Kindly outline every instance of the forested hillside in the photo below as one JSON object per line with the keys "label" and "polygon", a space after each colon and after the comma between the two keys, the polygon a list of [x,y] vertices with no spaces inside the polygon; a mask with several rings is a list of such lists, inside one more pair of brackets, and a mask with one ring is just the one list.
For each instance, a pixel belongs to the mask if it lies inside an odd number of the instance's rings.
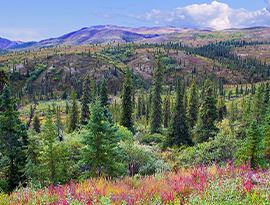
{"label": "forested hillside", "polygon": [[[215,203],[234,203],[238,200],[263,204],[269,203],[269,195],[270,123],[269,97],[270,93],[270,57],[268,51],[270,42],[262,37],[250,38],[252,30],[214,32],[221,37],[192,33],[197,38],[180,40],[174,32],[163,42],[112,42],[86,45],[45,47],[33,50],[7,52],[0,55],[0,202],[11,204],[22,204],[43,202],[54,204],[93,204],[97,203],[132,204],[194,204],[213,199]],[[267,28],[257,28],[254,32],[263,34]],[[168,188],[162,191],[163,186]]]}

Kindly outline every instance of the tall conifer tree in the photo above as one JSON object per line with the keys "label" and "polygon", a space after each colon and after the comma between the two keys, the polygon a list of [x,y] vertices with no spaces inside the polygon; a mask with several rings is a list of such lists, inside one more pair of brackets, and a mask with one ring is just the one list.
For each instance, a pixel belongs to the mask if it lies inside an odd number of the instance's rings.
{"label": "tall conifer tree", "polygon": [[185,109],[183,103],[183,97],[179,78],[177,82],[176,100],[175,107],[174,107],[172,119],[170,125],[169,132],[167,136],[167,140],[166,141],[168,146],[172,146],[175,145],[179,146],[184,145],[191,146],[193,143],[191,137],[189,133],[189,126],[188,126],[186,114]]}
{"label": "tall conifer tree", "polygon": [[195,77],[194,77],[192,82],[188,98],[187,115],[189,123],[191,130],[196,125],[198,117],[199,107],[198,99],[197,88],[196,84]]}
{"label": "tall conifer tree", "polygon": [[150,121],[150,130],[152,134],[155,133],[161,133],[162,129],[163,118],[162,105],[162,100],[161,96],[162,92],[163,78],[164,71],[163,66],[162,57],[159,55],[156,61],[156,69],[154,75],[154,84],[153,93],[151,101],[152,102],[151,106]]}
{"label": "tall conifer tree", "polygon": [[132,132],[134,133],[133,122],[132,120],[133,106],[134,108],[132,98],[133,89],[131,75],[129,68],[126,71],[125,81],[123,85],[123,92],[121,96],[121,109],[120,124],[127,128]]}
{"label": "tall conifer tree", "polygon": [[0,151],[4,157],[8,159],[4,167],[0,167],[2,171],[7,179],[8,183],[8,190],[10,191],[20,184],[18,183],[24,180],[23,173],[24,168],[26,163],[26,157],[23,151],[24,143],[27,143],[27,136],[25,130],[25,126],[22,126],[21,120],[19,118],[19,113],[16,109],[16,101],[11,95],[9,87],[5,86],[3,90],[0,114]]}
{"label": "tall conifer tree", "polygon": [[206,94],[205,99],[202,105],[202,107],[199,114],[199,119],[196,128],[195,132],[196,136],[196,142],[199,143],[207,141],[215,136],[219,129],[215,126],[215,121],[218,117],[218,115],[216,105],[217,101],[213,96],[212,91],[213,91],[211,87],[208,87]]}

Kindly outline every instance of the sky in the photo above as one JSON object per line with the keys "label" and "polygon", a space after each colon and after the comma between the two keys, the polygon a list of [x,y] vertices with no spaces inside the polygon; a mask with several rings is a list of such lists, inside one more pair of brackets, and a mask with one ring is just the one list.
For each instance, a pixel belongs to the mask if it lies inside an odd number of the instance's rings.
{"label": "sky", "polygon": [[178,0],[75,0],[0,0],[0,37],[12,40],[29,41],[37,41],[48,38],[57,37],[70,32],[95,25],[113,25],[129,27],[140,27],[145,26],[149,27],[164,26],[168,26],[194,28],[211,28],[215,29],[240,28],[258,26],[270,26],[270,0]]}

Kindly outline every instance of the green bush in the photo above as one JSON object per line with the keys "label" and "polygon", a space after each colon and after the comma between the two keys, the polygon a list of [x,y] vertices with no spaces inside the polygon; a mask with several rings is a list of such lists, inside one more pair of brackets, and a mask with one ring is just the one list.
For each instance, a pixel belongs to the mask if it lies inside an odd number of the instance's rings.
{"label": "green bush", "polygon": [[155,143],[155,144],[159,144],[164,142],[165,140],[165,136],[164,136],[160,134],[154,133],[156,134],[153,134],[141,135],[138,140],[139,140],[139,142],[147,145],[151,145]]}

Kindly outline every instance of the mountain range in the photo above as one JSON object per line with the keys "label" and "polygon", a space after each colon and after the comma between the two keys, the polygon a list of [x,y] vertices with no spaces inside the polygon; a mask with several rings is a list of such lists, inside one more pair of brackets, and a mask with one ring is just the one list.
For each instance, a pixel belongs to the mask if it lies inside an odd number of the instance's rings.
{"label": "mountain range", "polygon": [[[59,37],[46,39],[42,40],[38,42],[32,41],[33,42],[12,41],[4,38],[0,38],[0,53],[2,49],[15,50],[24,50],[35,49],[44,47],[59,46],[73,46],[95,44],[100,43],[123,42],[131,42],[152,43],[156,43],[165,41],[170,39],[177,40],[172,36],[177,36],[179,40],[192,40],[196,39],[198,34],[201,36],[201,34],[207,33],[207,35],[212,32],[220,32],[224,34],[231,32],[240,32],[244,29],[229,29],[221,31],[217,31],[210,29],[201,29],[201,30],[185,28],[167,27],[143,27],[135,28],[123,27],[108,25],[100,25],[96,26],[86,27],[79,30],[68,33]],[[267,27],[258,27],[252,28],[245,29],[245,33],[248,38],[247,30],[252,31],[253,36],[260,37],[259,35],[262,35],[262,37],[269,37],[270,33],[270,29]],[[254,33],[254,30],[259,31]]]}

